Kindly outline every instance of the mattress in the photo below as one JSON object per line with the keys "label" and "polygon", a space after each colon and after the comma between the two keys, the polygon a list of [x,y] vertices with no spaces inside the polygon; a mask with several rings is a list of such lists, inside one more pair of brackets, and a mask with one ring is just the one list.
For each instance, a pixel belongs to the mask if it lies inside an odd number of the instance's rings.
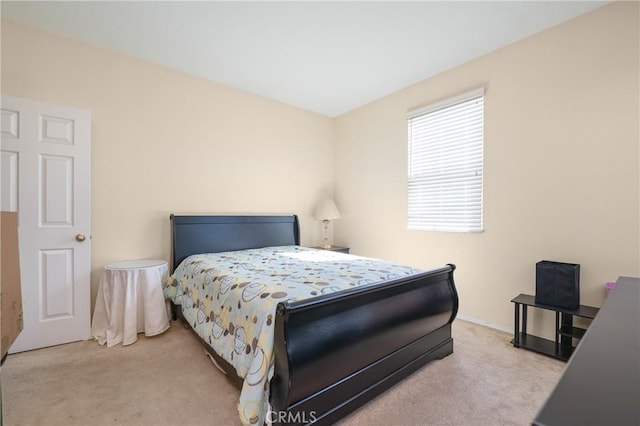
{"label": "mattress", "polygon": [[263,424],[269,410],[269,382],[274,372],[274,325],[276,309],[279,302],[301,300],[417,274],[420,270],[379,260],[329,251],[293,246],[280,246],[230,252],[191,255],[182,262],[164,284],[165,297],[181,307],[183,315],[200,337],[219,355],[234,367],[239,377],[244,379],[238,406],[239,415],[243,424]]}

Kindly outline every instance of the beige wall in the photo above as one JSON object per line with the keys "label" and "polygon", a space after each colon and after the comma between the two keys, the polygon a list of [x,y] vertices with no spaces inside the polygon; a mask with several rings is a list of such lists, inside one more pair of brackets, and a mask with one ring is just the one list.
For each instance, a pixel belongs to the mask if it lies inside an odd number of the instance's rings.
{"label": "beige wall", "polygon": [[[600,306],[604,297],[604,283],[623,275],[640,276],[639,80],[639,53],[638,3],[615,3],[424,81],[340,117],[336,121],[335,195],[344,218],[336,222],[336,243],[349,246],[354,253],[384,258],[424,268],[451,262],[457,264],[456,279],[460,296],[460,314],[509,330],[513,325],[513,306],[508,302],[520,293],[535,292],[535,263],[543,258],[582,264],[582,303]],[[485,232],[478,234],[423,232],[406,230],[407,111],[484,85],[485,89],[485,169],[484,192]],[[544,335],[548,318],[536,314],[534,330]]]}
{"label": "beige wall", "polygon": [[311,217],[315,201],[333,192],[333,151],[334,127],[331,119],[162,67],[2,20],[2,93],[34,100],[89,109],[93,115],[92,142],[92,279],[94,291],[102,266],[112,261],[135,258],[170,258],[169,213],[294,213],[300,215],[302,244],[320,243],[320,227]]}

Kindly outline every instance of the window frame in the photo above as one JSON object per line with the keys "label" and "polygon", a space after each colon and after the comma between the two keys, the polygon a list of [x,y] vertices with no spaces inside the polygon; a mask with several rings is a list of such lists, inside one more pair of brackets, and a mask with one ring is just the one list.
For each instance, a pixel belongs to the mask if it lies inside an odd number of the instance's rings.
{"label": "window frame", "polygon": [[[481,87],[441,101],[409,111],[407,115],[407,147],[408,151],[407,184],[407,229],[412,230],[445,232],[476,233],[484,232],[484,108],[485,88]],[[447,141],[443,141],[444,131],[435,131],[428,140],[423,136],[419,139],[413,136],[412,131],[419,127],[418,123],[436,123],[438,120],[428,121],[439,116],[443,120],[442,113],[463,111],[463,105],[476,100],[480,100],[479,109],[474,110],[463,119],[456,119],[454,132],[458,132],[453,141],[447,135]],[[449,156],[446,161],[446,166],[441,165],[434,173],[424,171],[424,167],[431,164],[435,160],[425,160],[424,157],[435,156],[443,157],[445,150]],[[479,119],[479,127],[470,132],[469,122],[478,125]],[[433,201],[424,199],[429,191],[434,195]],[[444,143],[457,142],[458,148]],[[422,166],[422,173],[415,173],[418,166]],[[416,160],[416,152],[420,152],[422,159]],[[450,207],[454,204],[463,207]],[[439,189],[431,190],[436,185]],[[436,153],[430,155],[429,150]],[[470,104],[469,110],[475,105]],[[473,218],[468,220],[463,217]],[[426,121],[417,122],[421,119]]]}

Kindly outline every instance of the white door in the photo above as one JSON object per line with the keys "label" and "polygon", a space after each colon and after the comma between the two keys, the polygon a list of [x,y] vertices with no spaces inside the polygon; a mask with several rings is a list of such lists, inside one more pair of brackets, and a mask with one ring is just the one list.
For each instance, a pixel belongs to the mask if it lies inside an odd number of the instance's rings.
{"label": "white door", "polygon": [[11,353],[86,339],[90,339],[90,167],[91,115],[89,111],[47,104],[9,96],[1,96],[1,182],[0,186],[1,210],[18,211],[19,229],[19,247],[23,308],[24,328],[10,349]]}

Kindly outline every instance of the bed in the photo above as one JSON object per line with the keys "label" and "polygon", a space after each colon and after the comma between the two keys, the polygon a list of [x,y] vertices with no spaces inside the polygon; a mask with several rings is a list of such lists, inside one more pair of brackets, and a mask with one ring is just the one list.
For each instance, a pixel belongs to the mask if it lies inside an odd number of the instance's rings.
{"label": "bed", "polygon": [[[180,317],[197,333],[216,363],[241,390],[240,417],[245,424],[275,423],[280,424],[332,424],[432,360],[445,357],[453,352],[451,325],[459,307],[453,276],[455,265],[449,264],[426,272],[371,259],[300,247],[298,216],[193,216],[171,215],[172,274],[165,286],[165,295],[173,301],[175,317]],[[257,315],[233,312],[247,319],[246,325],[226,316],[237,306],[225,298],[234,291],[251,296],[237,301],[238,309],[256,309],[247,302],[262,299],[271,306],[272,314]],[[250,386],[263,389],[265,409],[255,396],[256,408],[251,415],[243,413],[248,403],[242,397]],[[306,279],[305,284],[291,284],[298,272],[325,274],[319,266],[339,269],[326,280]],[[272,265],[272,257],[303,258],[312,263],[308,267]],[[257,269],[268,280],[278,279],[284,291],[267,291],[256,280]],[[310,297],[300,298],[285,294],[307,285]],[[245,331],[264,323],[273,324],[268,331],[262,325],[252,341]],[[229,351],[215,346],[215,339],[229,335]],[[255,381],[258,364],[269,373],[264,383]],[[202,277],[193,294],[184,283]],[[378,280],[362,274],[381,274],[385,273],[385,279]],[[362,275],[351,272],[352,265],[360,264]],[[216,286],[216,292],[204,296],[204,288]],[[347,276],[352,280],[341,287],[336,283]],[[261,346],[269,339],[268,349]],[[212,308],[216,302],[224,305]]]}

